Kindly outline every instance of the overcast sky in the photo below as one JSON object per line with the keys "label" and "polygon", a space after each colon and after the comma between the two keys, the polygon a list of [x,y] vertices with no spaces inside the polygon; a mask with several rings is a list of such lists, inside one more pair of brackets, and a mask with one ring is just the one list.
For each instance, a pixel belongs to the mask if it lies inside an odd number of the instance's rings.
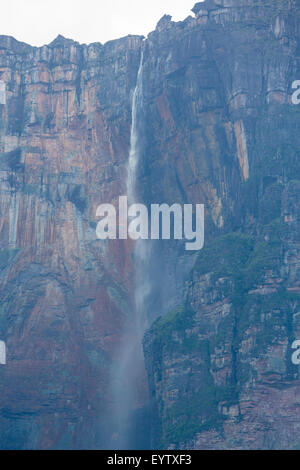
{"label": "overcast sky", "polygon": [[37,46],[48,44],[59,34],[83,43],[103,42],[130,34],[137,34],[146,35],[155,28],[157,22],[165,14],[173,15],[173,20],[182,20],[191,14],[190,10],[197,0],[1,0],[0,19],[0,35],[10,35],[21,41]]}

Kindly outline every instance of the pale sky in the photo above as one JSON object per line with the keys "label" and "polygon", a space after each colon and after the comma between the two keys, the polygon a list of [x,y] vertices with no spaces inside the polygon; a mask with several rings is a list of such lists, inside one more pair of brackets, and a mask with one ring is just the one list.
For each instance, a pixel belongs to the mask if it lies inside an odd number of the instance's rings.
{"label": "pale sky", "polygon": [[170,14],[175,21],[182,20],[191,14],[190,10],[197,0],[1,0],[0,17],[0,35],[10,35],[19,40],[35,46],[39,46],[50,43],[59,34],[82,43],[103,42],[131,34],[138,34],[147,36],[155,27],[159,19],[165,14]]}

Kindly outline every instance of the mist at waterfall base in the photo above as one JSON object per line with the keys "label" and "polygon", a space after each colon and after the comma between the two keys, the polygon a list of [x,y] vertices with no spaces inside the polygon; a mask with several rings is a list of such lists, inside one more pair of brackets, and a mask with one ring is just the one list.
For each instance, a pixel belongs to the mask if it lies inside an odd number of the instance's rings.
{"label": "mist at waterfall base", "polygon": [[137,287],[135,293],[135,304],[136,308],[132,316],[126,320],[121,341],[119,346],[118,359],[111,371],[111,389],[112,409],[109,449],[128,450],[150,449],[150,436],[151,408],[148,395],[148,388],[144,360],[144,356],[142,344],[145,330],[147,325],[143,311],[145,299],[149,292],[149,289],[142,276],[142,258],[138,258],[138,250],[143,248],[137,246],[134,254],[137,258],[135,275]]}

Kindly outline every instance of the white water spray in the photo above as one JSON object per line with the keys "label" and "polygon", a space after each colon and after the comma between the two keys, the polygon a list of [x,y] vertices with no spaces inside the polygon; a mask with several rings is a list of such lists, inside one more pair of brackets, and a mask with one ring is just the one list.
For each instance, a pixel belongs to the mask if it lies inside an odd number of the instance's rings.
{"label": "white water spray", "polygon": [[138,126],[138,109],[141,104],[142,98],[142,91],[143,83],[142,85],[143,73],[143,51],[142,53],[138,73],[136,86],[134,90],[132,101],[132,119],[130,141],[130,148],[128,164],[127,171],[127,191],[128,201],[129,205],[134,204],[136,201],[137,196],[136,193],[137,171],[139,159],[139,149]]}
{"label": "white water spray", "polygon": [[[114,406],[114,415],[112,419],[112,426],[114,430],[112,441],[112,448],[120,450],[134,448],[135,438],[134,433],[139,431],[134,428],[133,419],[135,411],[142,405],[146,395],[146,378],[142,345],[142,340],[147,325],[145,307],[145,300],[149,292],[149,287],[145,273],[145,268],[148,257],[148,246],[142,239],[135,242],[133,255],[134,271],[134,310],[133,314],[126,323],[120,347],[118,364],[113,373],[112,381],[113,385],[112,391]],[[142,53],[135,87],[132,99],[132,119],[130,141],[130,150],[127,171],[127,193],[129,205],[136,203],[137,199],[137,172],[140,158],[138,122],[140,112],[142,108],[143,92],[142,88],[143,76],[143,55]]]}
{"label": "white water spray", "polygon": [[[130,144],[130,151],[127,172],[127,187],[128,205],[138,203],[137,184],[137,174],[140,158],[139,133],[138,130],[138,114],[141,110],[143,105],[143,61],[144,57],[142,52],[140,64],[138,72],[136,87],[134,91],[132,103],[132,120]],[[136,279],[135,286],[135,302],[138,330],[140,335],[144,334],[147,325],[147,321],[144,306],[144,302],[150,291],[150,287],[147,278],[145,270],[146,263],[149,258],[149,244],[144,240],[139,240],[135,242],[134,253],[134,259]]]}

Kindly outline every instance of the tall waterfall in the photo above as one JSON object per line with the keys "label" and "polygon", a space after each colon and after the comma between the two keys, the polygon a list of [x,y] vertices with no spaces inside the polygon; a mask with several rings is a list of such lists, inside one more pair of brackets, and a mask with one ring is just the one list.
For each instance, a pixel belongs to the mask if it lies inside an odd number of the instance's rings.
{"label": "tall waterfall", "polygon": [[[142,51],[136,86],[134,91],[132,103],[132,119],[130,143],[130,150],[127,171],[127,193],[129,205],[139,203],[137,188],[138,168],[140,160],[141,151],[139,129],[139,117],[141,118],[143,114],[143,64],[144,56]],[[136,318],[138,329],[140,337],[144,333],[147,323],[145,308],[145,300],[150,292],[150,288],[149,281],[146,270],[147,261],[149,256],[149,243],[144,240],[139,240],[135,242],[134,251],[134,265],[135,277],[134,290]]]}
{"label": "tall waterfall", "polygon": [[128,164],[127,169],[127,193],[129,205],[137,202],[136,186],[137,180],[137,172],[140,154],[139,149],[138,115],[139,109],[142,104],[142,100],[143,96],[142,92],[143,86],[142,79],[143,81],[143,60],[144,56],[142,51],[140,62],[137,78],[136,86],[134,90],[132,101],[132,118],[130,140],[130,148]]}
{"label": "tall waterfall", "polygon": [[[146,314],[144,306],[144,302],[149,290],[145,268],[148,255],[148,247],[145,241],[139,240],[134,242],[133,256],[134,276],[134,310],[132,315],[126,323],[120,347],[118,364],[113,372],[113,388],[112,392],[114,405],[114,415],[112,419],[114,434],[111,443],[112,449],[134,449],[143,444],[138,444],[136,440],[141,438],[141,427],[138,421],[141,406],[147,399],[146,377],[142,345],[142,341],[146,326]],[[137,77],[137,81],[132,98],[132,117],[129,158],[127,168],[127,193],[129,205],[137,203],[137,174],[140,155],[139,128],[139,117],[142,113],[143,92],[142,88],[143,76],[143,53],[142,53]],[[140,421],[144,418],[141,412]]]}

